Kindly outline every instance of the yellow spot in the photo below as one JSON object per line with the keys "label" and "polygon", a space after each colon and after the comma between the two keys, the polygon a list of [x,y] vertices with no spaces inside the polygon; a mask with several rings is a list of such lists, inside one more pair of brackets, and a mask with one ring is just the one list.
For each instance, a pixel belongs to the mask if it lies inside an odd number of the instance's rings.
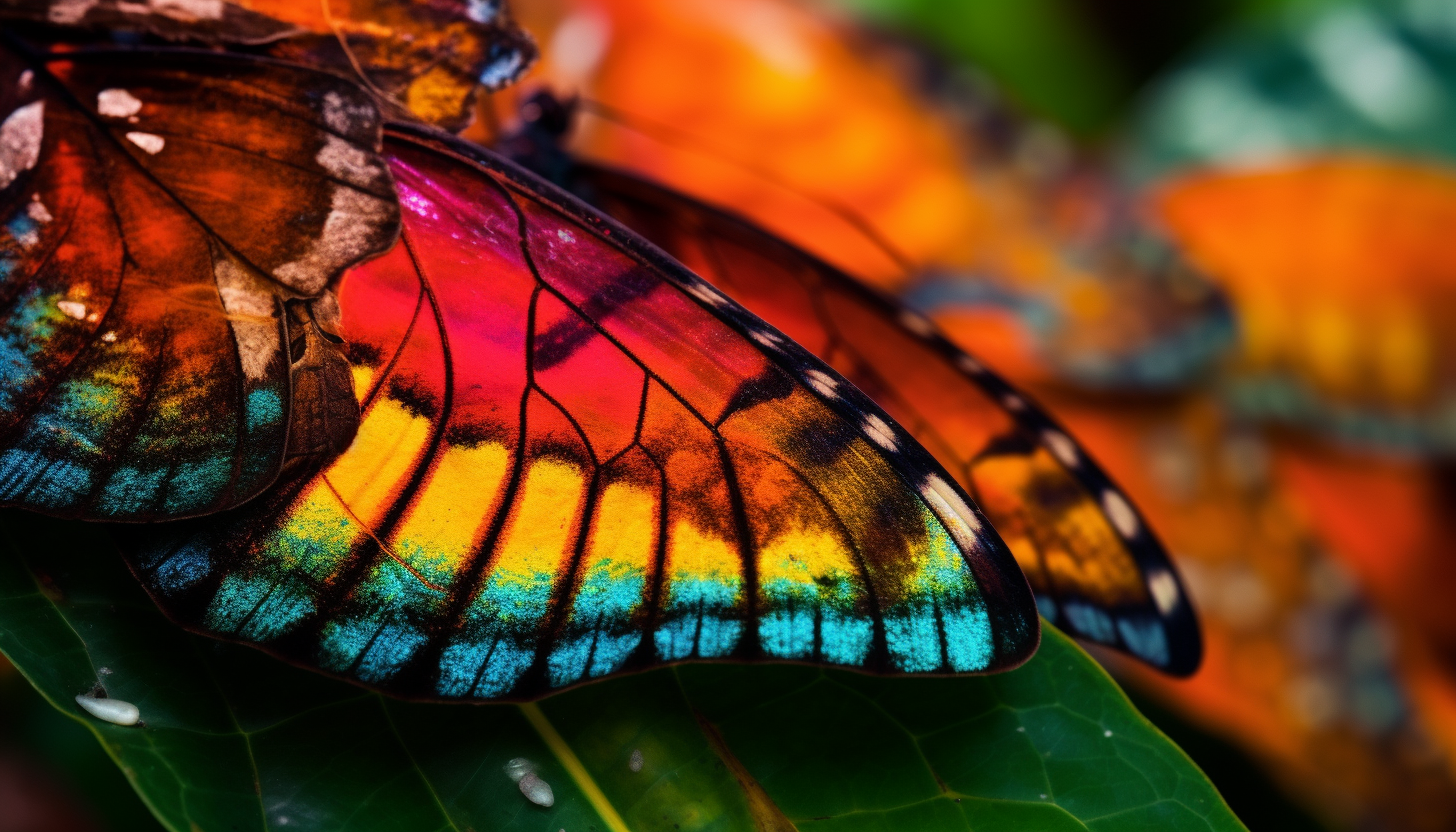
{"label": "yellow spot", "polygon": [[273,545],[267,555],[285,570],[300,569],[321,580],[332,574],[337,564],[347,556],[363,533],[363,528],[347,515],[338,499],[325,482],[315,480],[296,502],[280,535],[269,540]]}
{"label": "yellow spot", "polygon": [[1343,392],[1350,390],[1356,380],[1355,353],[1355,327],[1344,311],[1334,305],[1322,305],[1308,314],[1305,329],[1304,357],[1315,380],[1330,389]]}
{"label": "yellow spot", "polygon": [[513,578],[533,584],[539,575],[555,575],[573,540],[574,523],[583,493],[584,480],[581,470],[574,465],[543,458],[533,464],[527,474],[512,517],[503,537],[504,545],[492,571],[499,578]]}
{"label": "yellow spot", "polygon": [[801,585],[812,590],[817,588],[815,578],[838,580],[858,578],[849,552],[840,539],[826,530],[799,529],[783,532],[762,547],[758,561],[760,584],[766,586],[779,581],[785,581]]}
{"label": "yellow spot", "polygon": [[355,364],[351,369],[353,378],[355,393],[361,404],[370,391],[375,373],[374,368]]}
{"label": "yellow spot", "polygon": [[512,457],[504,445],[492,443],[472,448],[451,447],[443,454],[413,501],[393,541],[393,547],[397,554],[434,581],[447,581],[455,574],[474,547],[487,522],[494,514]]}
{"label": "yellow spot", "polygon": [[653,494],[643,489],[623,483],[615,483],[605,488],[600,498],[595,521],[582,570],[598,563],[611,563],[614,569],[639,568],[645,572],[651,563],[656,535],[656,501]]}
{"label": "yellow spot", "polygon": [[1431,335],[1418,316],[1406,309],[1392,313],[1377,331],[1374,360],[1378,381],[1383,392],[1396,401],[1408,403],[1421,399],[1428,393],[1433,367],[1434,351]]}
{"label": "yellow spot", "polygon": [[373,527],[381,520],[421,454],[431,429],[430,420],[411,414],[395,401],[380,396],[362,419],[355,441],[324,474],[358,520]]}
{"label": "yellow spot", "polygon": [[733,544],[717,536],[709,536],[690,522],[679,521],[671,528],[669,548],[668,582],[701,580],[718,582],[733,588],[736,596],[741,583],[741,561]]}

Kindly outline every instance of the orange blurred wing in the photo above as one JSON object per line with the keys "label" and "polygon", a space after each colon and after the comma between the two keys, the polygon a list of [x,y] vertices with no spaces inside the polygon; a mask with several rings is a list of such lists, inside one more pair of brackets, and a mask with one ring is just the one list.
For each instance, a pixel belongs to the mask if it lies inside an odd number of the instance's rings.
{"label": "orange blurred wing", "polygon": [[740,219],[636,177],[581,163],[568,175],[573,187],[608,213],[643,234],[842,373],[910,431],[976,499],[1016,555],[1047,618],[1081,637],[1118,647],[1169,673],[1186,674],[1197,668],[1201,651],[1196,619],[1166,553],[1123,494],[1058,424],[987,368],[940,336],[929,321],[819,260]]}

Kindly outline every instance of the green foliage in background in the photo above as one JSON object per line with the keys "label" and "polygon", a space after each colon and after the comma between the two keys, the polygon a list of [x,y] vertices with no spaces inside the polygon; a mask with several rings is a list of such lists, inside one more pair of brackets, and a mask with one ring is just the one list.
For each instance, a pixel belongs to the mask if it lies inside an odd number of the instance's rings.
{"label": "green foliage in background", "polygon": [[[195,830],[558,830],[928,830],[1243,830],[1216,792],[1187,757],[1137,713],[1109,677],[1074,644],[1049,627],[1036,659],[1009,675],[939,679],[886,679],[794,666],[684,666],[589,685],[531,705],[435,705],[398,702],[276,662],[257,651],[188,635],[162,618],[131,578],[100,529],[8,513],[0,521],[0,648],[58,710],[90,729],[164,824],[176,832]],[[84,715],[72,698],[97,684],[140,707],[145,727],[117,727]],[[530,759],[555,792],[549,809],[529,803],[504,769],[511,758]],[[641,772],[628,766],[633,749],[642,752]]]}
{"label": "green foliage in background", "polygon": [[1325,4],[1331,0],[1182,0],[1173,4],[1157,0],[913,0],[833,0],[857,16],[924,43],[949,62],[972,66],[992,78],[1015,104],[1032,115],[1052,121],[1079,137],[1095,137],[1117,129],[1129,104],[1143,84],[1192,45],[1238,21],[1278,14],[1291,7]]}

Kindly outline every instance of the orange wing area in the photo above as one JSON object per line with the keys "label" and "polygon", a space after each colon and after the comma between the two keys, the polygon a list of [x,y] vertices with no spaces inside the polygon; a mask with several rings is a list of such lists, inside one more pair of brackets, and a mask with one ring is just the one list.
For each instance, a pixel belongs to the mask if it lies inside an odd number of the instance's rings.
{"label": "orange wing area", "polygon": [[1345,438],[1405,448],[1449,450],[1456,446],[1456,426],[1447,415],[1456,397],[1456,263],[1448,233],[1456,222],[1456,172],[1434,165],[1369,157],[1350,156],[1306,159],[1250,170],[1193,174],[1162,185],[1155,203],[1182,248],[1205,272],[1225,286],[1237,308],[1243,344],[1241,360],[1230,382],[1237,404],[1256,414],[1303,422]]}
{"label": "orange wing area", "polygon": [[1046,618],[1077,635],[1124,650],[1167,673],[1188,674],[1197,667],[1201,651],[1197,623],[1166,553],[1120,491],[1062,429],[1020,393],[938,335],[928,320],[751,224],[644,180],[590,165],[576,165],[566,180],[606,212],[648,238],[835,368],[878,403],[938,459],[975,498],[1015,554]]}
{"label": "orange wing area", "polygon": [[453,131],[463,128],[473,116],[477,91],[500,89],[518,78],[534,61],[537,52],[531,38],[512,22],[504,3],[469,0],[240,0],[240,5],[298,27],[314,36],[296,37],[274,44],[270,53],[360,78],[383,99],[417,118]]}
{"label": "orange wing area", "polygon": [[526,698],[616,672],[692,658],[803,661],[888,673],[988,672],[1015,666],[1033,652],[1039,636],[1034,603],[1011,554],[950,478],[906,432],[833,371],[630,232],[519,169],[472,145],[420,143],[401,133],[387,147],[405,213],[403,240],[389,255],[349,272],[339,297],[364,414],[357,440],[330,468],[226,516],[133,534],[132,566],[169,615],[209,634],[252,642],[294,661],[403,696],[446,699]]}
{"label": "orange wing area", "polygon": [[[1116,209],[1119,196],[1109,182],[1075,167],[1049,127],[1031,124],[960,87],[944,99],[966,107],[953,115],[920,91],[926,76],[906,71],[918,59],[906,50],[890,48],[826,15],[823,9],[783,0],[728,0],[712,3],[660,0],[564,0],[523,5],[523,21],[542,38],[543,62],[518,88],[498,97],[492,119],[514,128],[517,104],[542,83],[563,96],[584,96],[569,150],[577,156],[620,167],[742,215],[848,273],[883,288],[915,288],[912,305],[922,309],[965,306],[968,293],[981,306],[1000,304],[1036,321],[1037,346],[1057,366],[1102,385],[1168,386],[1206,367],[1231,339],[1226,313],[1205,285],[1170,257],[1147,258],[1157,248],[1140,219]],[[489,142],[500,137],[480,131],[470,137]]]}
{"label": "orange wing area", "polygon": [[[378,153],[379,117],[365,93],[332,75],[251,57],[164,50],[149,52],[145,63],[125,50],[93,49],[41,55],[9,39],[0,49],[0,218],[0,501],[65,516],[134,520],[184,517],[240,504],[272,483],[286,456],[331,453],[348,444],[358,416],[348,385],[342,356],[329,345],[310,318],[326,318],[329,286],[349,264],[387,248],[397,235],[398,211],[388,170]],[[313,298],[323,298],[325,312],[308,312]]]}
{"label": "orange wing area", "polygon": [[[1309,462],[1309,449],[1282,441],[1272,443],[1222,414],[1216,401],[1204,394],[1137,402],[1038,387],[1038,392],[1121,482],[1174,552],[1200,616],[1205,646],[1204,666],[1189,680],[1171,680],[1111,654],[1099,655],[1124,679],[1195,722],[1234,740],[1265,764],[1292,793],[1335,828],[1446,829],[1456,809],[1456,782],[1442,745],[1450,730],[1450,684],[1434,684],[1431,643],[1407,626],[1402,610],[1410,601],[1384,598],[1377,582],[1367,596],[1360,587],[1373,564],[1359,565],[1329,522],[1311,510],[1305,483],[1292,475],[1291,454]],[[1395,507],[1360,499],[1387,486],[1355,488],[1349,501],[1327,507],[1346,523],[1391,530],[1411,514],[1409,508],[1391,515],[1389,524],[1372,516]],[[1362,476],[1363,467],[1347,468],[1343,479],[1330,466],[1315,473],[1332,492]],[[1376,547],[1382,557],[1413,562],[1396,535]],[[1437,723],[1431,699],[1446,703],[1446,723]],[[1445,567],[1425,579],[1428,587],[1443,587]]]}
{"label": "orange wing area", "polygon": [[[767,228],[849,272],[883,286],[904,282],[905,269],[856,226],[861,219],[914,265],[965,266],[990,259],[1045,264],[1046,249],[1015,216],[1030,206],[1007,177],[986,173],[984,184],[964,161],[963,139],[896,81],[900,68],[839,25],[797,3],[772,0],[708,3],[667,0],[570,1],[522,4],[519,11],[524,25],[542,39],[543,63],[530,77],[566,94],[580,94],[621,111],[638,130],[594,118],[584,119],[573,149],[581,155],[629,168],[684,192],[742,212]],[[502,112],[513,116],[514,103],[506,102]]]}

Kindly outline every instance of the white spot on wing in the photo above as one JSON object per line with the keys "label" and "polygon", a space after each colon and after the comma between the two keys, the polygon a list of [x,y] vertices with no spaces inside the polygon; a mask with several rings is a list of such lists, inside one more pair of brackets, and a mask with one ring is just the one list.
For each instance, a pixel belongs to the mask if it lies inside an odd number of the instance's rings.
{"label": "white spot on wing", "polygon": [[146,152],[151,155],[155,155],[163,150],[166,144],[164,137],[149,133],[132,131],[125,134],[126,138]]}
{"label": "white spot on wing", "polygon": [[327,126],[335,132],[342,135],[350,135],[356,132],[361,125],[368,124],[374,120],[375,111],[367,105],[361,105],[348,100],[337,92],[331,91],[324,95],[323,117]]}
{"label": "white spot on wing", "polygon": [[58,309],[67,316],[76,320],[84,320],[87,316],[87,307],[82,303],[74,301],[63,300],[56,303]]}
{"label": "white spot on wing", "polygon": [[576,242],[576,239],[570,231],[566,229],[558,229],[557,236],[562,242],[570,244]]}
{"label": "white spot on wing", "polygon": [[97,112],[103,116],[119,118],[126,118],[137,115],[143,107],[143,102],[128,91],[120,88],[107,88],[97,94]]}
{"label": "white spot on wing", "polygon": [[986,369],[979,362],[969,355],[963,353],[957,357],[957,365],[964,371],[973,374],[982,374]]}
{"label": "white spot on wing", "polygon": [[117,334],[113,331],[108,331],[103,335],[101,340],[106,343],[114,343],[117,339]]}
{"label": "white spot on wing", "polygon": [[201,20],[217,20],[222,18],[225,6],[224,0],[148,0],[148,4],[154,12],[173,19],[186,22]]}
{"label": "white spot on wing", "polygon": [[1156,606],[1160,613],[1166,616],[1176,607],[1180,597],[1180,593],[1177,581],[1171,573],[1163,569],[1159,569],[1151,571],[1147,578],[1147,584]]}
{"label": "white spot on wing", "polygon": [[1115,490],[1107,489],[1102,493],[1102,504],[1105,514],[1120,534],[1126,539],[1132,539],[1138,535],[1140,524],[1132,508],[1123,496]]}
{"label": "white spot on wing", "polygon": [[23,172],[34,167],[39,158],[44,122],[44,102],[37,101],[16,109],[0,125],[0,188],[7,187]]}
{"label": "white spot on wing", "polygon": [[1075,443],[1065,434],[1056,430],[1049,429],[1042,432],[1042,442],[1059,462],[1069,468],[1075,468],[1079,463],[1079,456]]}
{"label": "white spot on wing", "polygon": [[366,250],[369,237],[382,226],[392,210],[390,202],[350,187],[336,186],[331,197],[331,210],[319,235],[300,258],[275,268],[272,275],[288,287],[303,294],[314,295],[322,291],[333,273],[353,261]]}
{"label": "white spot on wing", "polygon": [[469,18],[479,23],[486,24],[494,23],[500,11],[500,0],[468,0],[466,13]]}
{"label": "white spot on wing", "polygon": [[963,551],[968,552],[979,550],[981,544],[977,536],[982,527],[979,520],[955,490],[939,476],[932,474],[927,477],[920,490],[922,496]]}
{"label": "white spot on wing", "polygon": [[18,78],[17,87],[18,91],[22,94],[29,92],[34,78],[33,70],[25,69]]}
{"label": "white spot on wing", "polygon": [[874,441],[884,449],[890,451],[898,451],[900,446],[891,426],[875,414],[866,414],[862,426],[863,431]]}
{"label": "white spot on wing", "polygon": [[67,25],[76,23],[83,19],[87,12],[98,4],[99,0],[55,0],[48,9],[48,18],[53,23]]}
{"label": "white spot on wing", "polygon": [[315,161],[327,171],[340,180],[356,187],[368,190],[382,191],[389,189],[390,179],[388,171],[380,160],[364,149],[338,136],[328,135],[323,146],[315,156]]}
{"label": "white spot on wing", "polygon": [[809,369],[804,374],[806,382],[814,389],[822,395],[829,398],[836,398],[838,394],[838,381],[828,374],[816,369]]}
{"label": "white spot on wing", "polygon": [[699,282],[694,283],[687,287],[688,293],[710,305],[716,307],[724,305],[728,299],[715,289],[706,283]]}
{"label": "white spot on wing", "polygon": [[754,330],[750,332],[750,337],[758,343],[766,347],[777,350],[782,346],[783,341],[782,337],[768,330]]}
{"label": "white spot on wing", "polygon": [[898,318],[904,327],[922,338],[932,336],[935,331],[934,325],[925,317],[910,310],[903,310]]}
{"label": "white spot on wing", "polygon": [[1014,394],[1006,394],[1002,400],[1003,405],[1009,410],[1015,412],[1019,412],[1025,410],[1027,406],[1025,400]]}
{"label": "white spot on wing", "polygon": [[265,281],[223,253],[214,260],[214,274],[216,283],[237,347],[242,370],[248,379],[255,380],[265,377],[271,360],[282,350],[272,292]]}
{"label": "white spot on wing", "polygon": [[74,698],[79,706],[89,714],[99,719],[119,725],[128,726],[136,725],[140,719],[139,709],[136,705],[122,700],[106,698],[100,698],[90,695],[79,695]]}
{"label": "white spot on wing", "polygon": [[45,224],[51,222],[54,218],[37,194],[32,197],[32,201],[27,205],[27,215],[30,219],[39,224]]}

